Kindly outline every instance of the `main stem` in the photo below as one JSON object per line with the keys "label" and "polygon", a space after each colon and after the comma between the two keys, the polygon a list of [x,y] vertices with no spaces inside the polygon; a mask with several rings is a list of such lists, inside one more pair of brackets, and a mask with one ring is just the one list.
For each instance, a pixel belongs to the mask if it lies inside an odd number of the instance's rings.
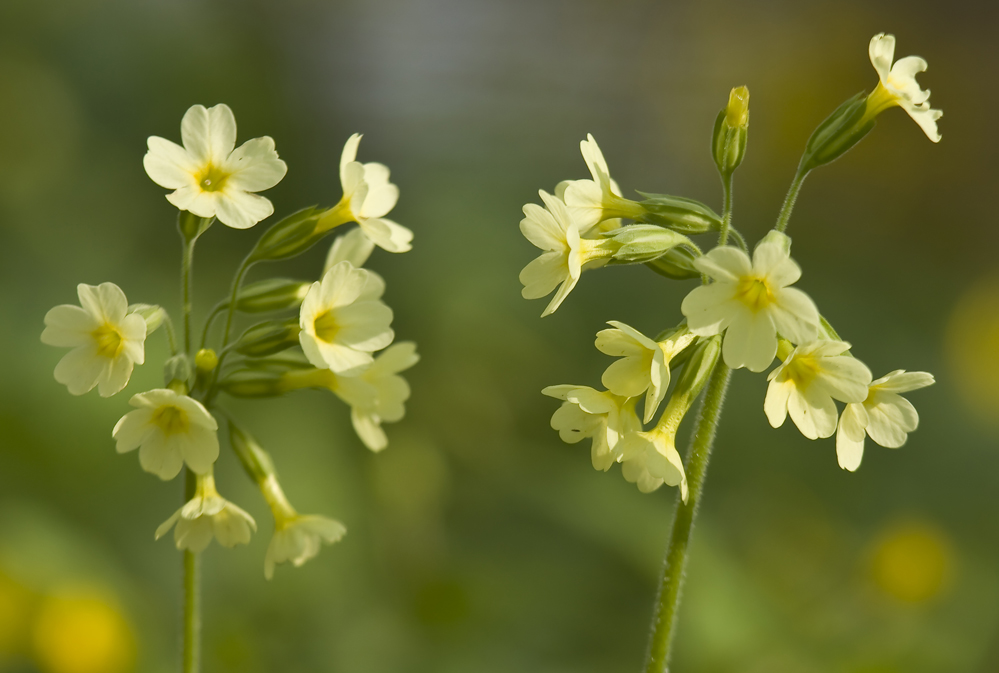
{"label": "main stem", "polygon": [[[200,669],[200,631],[201,627],[200,608],[200,560],[198,555],[186,549],[183,553],[183,589],[184,595],[182,669],[182,673],[197,673]],[[193,497],[196,489],[196,475],[190,470],[186,470],[185,501]]]}
{"label": "main stem", "polygon": [[786,196],[775,227],[776,230],[783,233],[787,228],[789,219],[804,180],[809,171],[802,171],[800,167],[797,172]]}
{"label": "main stem", "polygon": [[664,570],[645,669],[645,673],[667,673],[671,653],[671,645],[680,603],[687,553],[693,526],[701,496],[713,444],[731,371],[720,359],[707,386],[696,421],[686,468],[689,487],[689,500],[685,503],[678,497],[670,539],[664,563]]}

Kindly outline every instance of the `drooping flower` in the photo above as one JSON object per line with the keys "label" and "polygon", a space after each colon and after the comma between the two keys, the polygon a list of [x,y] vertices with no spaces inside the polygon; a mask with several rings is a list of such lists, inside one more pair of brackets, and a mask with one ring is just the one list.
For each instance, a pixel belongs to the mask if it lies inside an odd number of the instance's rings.
{"label": "drooping flower", "polygon": [[662,424],[647,432],[631,432],[624,436],[619,444],[622,466],[622,473],[626,480],[637,485],[641,492],[648,493],[656,490],[665,483],[671,486],[679,486],[683,503],[688,500],[688,485],[681,458],[675,447],[675,429]]}
{"label": "drooping flower", "polygon": [[357,269],[348,261],[341,261],[325,273],[321,282],[314,283],[303,301],[300,313],[300,342],[304,352],[313,366],[343,373],[373,362],[372,352],[387,346],[395,336],[390,326],[393,315],[391,309],[378,299],[384,290],[384,283],[378,276],[363,269]]}
{"label": "drooping flower", "polygon": [[375,246],[359,227],[339,236],[335,239],[328,252],[323,271],[324,274],[341,261],[348,261],[356,268],[362,268],[372,253]]}
{"label": "drooping flower", "polygon": [[198,476],[195,496],[156,529],[155,536],[157,540],[175,526],[174,537],[177,548],[199,553],[205,549],[214,537],[224,547],[233,547],[239,544],[246,544],[250,541],[251,533],[256,531],[256,523],[252,516],[236,505],[221,497],[216,489],[213,473],[209,472]]}
{"label": "drooping flower", "polygon": [[60,360],[55,369],[55,379],[66,386],[72,395],[82,395],[97,386],[101,397],[108,397],[122,390],[127,384],[135,364],[144,364],[144,343],[147,333],[147,324],[141,314],[128,312],[128,302],[122,290],[115,284],[108,282],[97,286],[79,284],[77,288],[81,306],[61,305],[49,310],[44,319],[46,326],[41,336],[42,342],[48,345],[74,348]]}
{"label": "drooping flower", "polygon": [[592,134],[588,134],[586,140],[580,142],[580,150],[593,179],[566,181],[564,189],[564,199],[570,213],[584,234],[602,222],[623,218],[638,218],[645,212],[640,206],[622,196],[619,186],[610,176],[610,172],[606,161]]}
{"label": "drooping flower", "polygon": [[546,296],[558,287],[556,294],[542,314],[542,318],[553,313],[576,285],[585,264],[612,257],[615,243],[610,239],[584,239],[580,237],[580,227],[572,218],[564,203],[541,189],[540,194],[547,208],[532,204],[525,205],[523,210],[526,217],[520,222],[520,228],[525,237],[544,252],[521,271],[519,278],[523,285],[522,296],[528,299],[534,299]]}
{"label": "drooping flower", "polygon": [[840,418],[836,441],[838,461],[843,469],[854,471],[859,467],[863,456],[865,437],[869,436],[878,444],[887,448],[900,448],[906,441],[909,433],[918,427],[918,414],[914,406],[900,394],[929,386],[935,382],[934,377],[926,372],[907,372],[903,370],[896,370],[870,384],[865,398],[862,402],[847,404]]}
{"label": "drooping flower", "polygon": [[922,57],[909,56],[892,63],[895,49],[895,39],[893,35],[881,33],[872,38],[869,48],[870,61],[879,75],[879,84],[868,97],[864,118],[869,119],[890,107],[899,106],[917,123],[931,141],[939,142],[941,138],[937,126],[937,121],[943,114],[941,110],[931,108],[929,102],[930,90],[922,90],[915,78],[916,74],[927,70],[928,64]]}
{"label": "drooping flower", "polygon": [[560,438],[567,443],[576,443],[587,437],[592,438],[591,459],[595,470],[607,471],[621,456],[619,448],[620,440],[628,433],[640,430],[641,424],[635,412],[635,399],[627,399],[606,391],[598,391],[585,386],[557,385],[544,388],[541,393],[564,401],[561,406],[552,416],[551,427],[559,432]]}
{"label": "drooping flower", "polygon": [[132,396],[129,404],[137,408],[123,416],[114,427],[113,436],[117,443],[117,452],[124,453],[139,448],[139,463],[145,471],[155,474],[165,481],[176,477],[184,463],[197,474],[208,474],[219,455],[219,445],[217,435],[217,422],[200,402],[170,389],[155,389]]}
{"label": "drooping flower", "polygon": [[397,203],[399,195],[398,187],[389,181],[390,171],[385,165],[373,162],[362,164],[356,160],[357,149],[362,136],[354,133],[345,144],[340,160],[339,173],[343,195],[340,201],[318,223],[319,230],[327,230],[351,221],[357,222],[360,228],[370,240],[387,251],[399,253],[410,250],[413,233],[405,227],[384,217]]}
{"label": "drooping flower", "polygon": [[772,231],[755,249],[752,260],[737,247],[719,246],[693,261],[696,268],[714,279],[713,283],[695,288],[683,300],[681,310],[688,320],[689,330],[699,336],[710,336],[724,332],[723,355],[726,365],[734,369],[745,367],[754,372],[761,372],[771,364],[777,351],[777,332],[796,344],[814,341],[818,335],[819,313],[813,301],[802,291],[788,287],[800,278],[801,269],[789,256],[788,244],[781,244],[782,235]]}
{"label": "drooping flower", "polygon": [[783,424],[788,414],[805,437],[812,439],[829,437],[835,432],[838,413],[834,400],[849,403],[862,402],[868,394],[868,387],[872,378],[869,368],[857,359],[844,354],[851,348],[849,343],[831,340],[819,340],[797,346],[780,365],[768,375],[769,384],[764,406],[765,412],[771,425],[776,428]]}
{"label": "drooping flower", "polygon": [[595,346],[603,353],[621,358],[606,368],[601,381],[612,393],[626,398],[639,396],[647,391],[643,419],[645,423],[650,422],[664,398],[670,382],[670,360],[690,345],[697,336],[684,329],[659,342],[654,341],[628,325],[617,321],[608,321],[616,328],[598,331]]}
{"label": "drooping flower", "polygon": [[272,511],[275,519],[275,531],[266,551],[264,572],[267,579],[272,579],[276,564],[290,562],[297,568],[317,555],[323,543],[332,544],[340,540],[346,533],[346,527],[338,521],[320,515],[301,515],[291,505],[275,477],[271,475],[260,483],[261,490]]}
{"label": "drooping flower", "polygon": [[176,207],[204,218],[216,217],[225,225],[238,229],[247,229],[274,213],[270,200],[254,193],[272,188],[281,181],[287,171],[286,163],[278,158],[273,139],[266,136],[250,140],[235,149],[236,124],[232,111],[227,105],[221,104],[206,109],[203,105],[193,105],[184,115],[181,128],[183,146],[153,135],[148,138],[148,150],[143,160],[144,168],[151,179],[162,187],[175,190],[166,197]]}

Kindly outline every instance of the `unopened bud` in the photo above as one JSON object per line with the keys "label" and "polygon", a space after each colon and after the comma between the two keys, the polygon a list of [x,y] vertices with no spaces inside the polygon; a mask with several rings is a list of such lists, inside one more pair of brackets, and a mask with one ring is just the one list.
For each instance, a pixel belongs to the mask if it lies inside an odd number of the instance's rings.
{"label": "unopened bud", "polygon": [[749,92],[746,86],[731,89],[728,105],[717,115],[713,136],[712,145],[713,157],[720,173],[724,176],[730,176],[741,163],[745,155],[748,137],[749,111]]}
{"label": "unopened bud", "polygon": [[264,370],[242,369],[229,374],[218,383],[218,388],[233,397],[242,398],[263,398],[280,396],[289,390],[282,382],[280,374]]}
{"label": "unopened bud", "polygon": [[791,238],[784,233],[776,230],[771,230],[760,242],[760,244],[767,243],[772,243],[777,245],[785,252],[789,253],[791,246]]}
{"label": "unopened bud", "polygon": [[202,373],[207,373],[212,371],[218,366],[218,358],[214,350],[210,349],[201,349],[196,353],[195,360],[195,366],[198,371]]}

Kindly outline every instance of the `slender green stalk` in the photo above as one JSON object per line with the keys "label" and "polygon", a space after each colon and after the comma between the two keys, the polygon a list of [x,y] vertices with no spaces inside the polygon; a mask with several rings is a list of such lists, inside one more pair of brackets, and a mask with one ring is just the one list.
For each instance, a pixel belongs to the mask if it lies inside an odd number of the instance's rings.
{"label": "slender green stalk", "polygon": [[671,644],[680,603],[686,560],[694,521],[700,501],[713,443],[731,373],[732,372],[720,359],[707,385],[696,422],[686,466],[689,489],[688,502],[684,503],[678,497],[670,539],[665,558],[663,579],[660,588],[646,665],[644,669],[645,673],[667,673],[671,650]]}
{"label": "slender green stalk", "polygon": [[183,322],[184,352],[189,355],[191,351],[191,323],[192,301],[191,292],[194,249],[197,240],[196,236],[184,240],[184,251],[182,259],[182,306]]}
{"label": "slender green stalk", "polygon": [[211,383],[205,397],[204,402],[206,406],[210,405],[217,393],[216,383],[222,368],[223,363],[228,352],[229,341],[237,302],[238,293],[245,275],[254,263],[248,255],[238,268],[234,277],[229,301],[225,328],[219,354],[218,360]]}
{"label": "slender green stalk", "polygon": [[164,311],[164,325],[168,340],[169,347],[172,356],[177,354],[177,344],[174,326],[169,314]]}
{"label": "slender green stalk", "polygon": [[776,224],[775,229],[780,232],[785,232],[792,211],[804,180],[809,171],[802,171],[800,167],[793,180],[785,199]]}
{"label": "slender green stalk", "polygon": [[718,245],[725,245],[728,239],[732,216],[732,196],[733,176],[730,171],[728,174],[723,174],[722,178],[724,197],[723,212]]}
{"label": "slender green stalk", "polygon": [[[197,673],[200,669],[200,632],[201,628],[200,603],[200,559],[198,555],[186,549],[183,553],[183,589],[184,597],[183,618],[182,673]],[[196,475],[190,470],[185,470],[185,502],[194,496],[196,485]]]}

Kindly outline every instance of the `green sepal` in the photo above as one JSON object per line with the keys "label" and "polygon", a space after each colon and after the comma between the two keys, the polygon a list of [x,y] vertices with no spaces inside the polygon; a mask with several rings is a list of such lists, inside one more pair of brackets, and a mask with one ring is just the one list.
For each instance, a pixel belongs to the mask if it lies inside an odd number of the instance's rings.
{"label": "green sepal", "polygon": [[306,281],[281,278],[271,278],[244,285],[238,292],[236,304],[236,310],[243,313],[262,313],[279,311],[296,308],[300,306],[311,283]]}
{"label": "green sepal", "polygon": [[876,122],[873,117],[864,121],[867,104],[867,96],[862,92],[845,101],[815,129],[808,141],[799,166],[799,173],[805,173],[819,166],[832,162],[853,147],[874,128]]}
{"label": "green sepal", "polygon": [[183,210],[178,212],[178,229],[185,241],[189,242],[198,238],[211,226],[216,218],[201,218],[188,211]]}
{"label": "green sepal", "polygon": [[646,263],[646,266],[662,276],[676,280],[686,280],[700,277],[701,273],[694,267],[693,263],[696,258],[692,251],[683,247],[675,247],[656,259]]}
{"label": "green sepal", "polygon": [[192,386],[195,371],[188,357],[185,353],[181,353],[167,359],[164,363],[164,382],[166,387],[173,388],[175,383],[179,383],[183,385],[185,390],[189,390]]}
{"label": "green sepal", "polygon": [[668,227],[682,234],[700,234],[708,231],[721,229],[721,217],[706,205],[695,200],[675,196],[641,192],[637,192],[646,199],[638,203],[645,211],[641,219],[642,222],[664,226]]}
{"label": "green sepal", "polygon": [[644,263],[657,259],[673,248],[684,243],[691,244],[690,239],[677,232],[658,225],[640,224],[626,226],[604,233],[604,237],[612,239],[621,246],[613,253],[612,261],[619,263]]}
{"label": "green sepal", "polygon": [[314,206],[303,209],[284,218],[265,231],[251,252],[249,258],[250,262],[279,260],[292,257],[304,252],[326,235],[327,231],[317,232],[317,222],[328,210]]}
{"label": "green sepal", "polygon": [[731,175],[744,159],[748,138],[748,127],[731,127],[726,123],[727,109],[722,109],[717,116],[713,131],[712,142],[712,155],[719,172],[723,176]]}
{"label": "green sepal", "polygon": [[269,477],[276,474],[274,465],[270,456],[256,441],[249,433],[243,430],[230,420],[229,425],[230,442],[233,449],[244,468],[253,480],[259,483],[264,481]]}
{"label": "green sepal", "polygon": [[299,322],[297,317],[281,321],[269,321],[256,324],[247,329],[239,338],[232,349],[243,355],[251,357],[262,357],[282,351],[298,344],[298,337],[300,330]]}
{"label": "green sepal", "polygon": [[282,385],[280,374],[272,371],[251,369],[247,368],[228,373],[217,385],[220,390],[233,397],[242,398],[264,398],[280,396],[287,391]]}

